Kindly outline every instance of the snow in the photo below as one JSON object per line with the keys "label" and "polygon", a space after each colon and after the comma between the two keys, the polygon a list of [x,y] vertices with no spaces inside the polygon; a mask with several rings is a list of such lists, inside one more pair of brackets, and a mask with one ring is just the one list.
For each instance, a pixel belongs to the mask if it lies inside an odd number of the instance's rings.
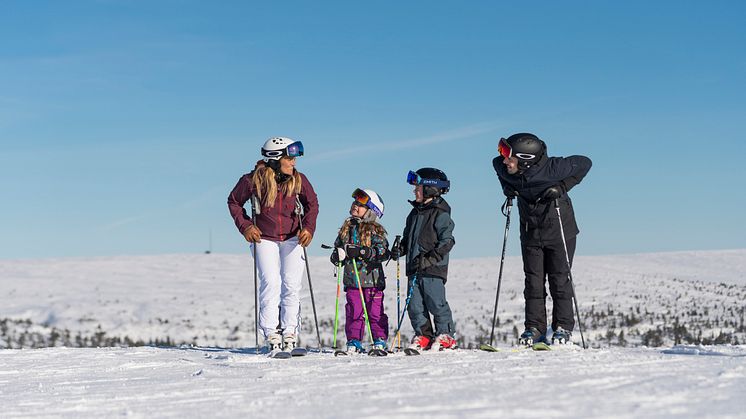
{"label": "snow", "polygon": [[743,417],[743,386],[746,382],[746,349],[739,347],[724,349],[723,356],[675,356],[651,349],[600,349],[542,352],[525,351],[492,353],[473,351],[427,354],[415,358],[396,354],[382,359],[362,356],[343,358],[321,353],[288,360],[274,360],[240,349],[139,347],[133,348],[7,350],[0,352],[0,382],[3,417],[26,417],[33,413],[51,416],[228,417],[248,416],[291,417],[501,417]]}
{"label": "snow", "polygon": [[[303,358],[276,361],[254,353],[253,270],[249,255],[173,255],[0,261],[0,320],[4,329],[0,346],[42,346],[52,330],[90,338],[97,335],[147,341],[168,338],[182,347],[147,346],[91,348],[62,347],[62,337],[50,348],[0,350],[0,401],[3,417],[171,417],[182,416],[197,417],[388,417],[744,417],[746,376],[746,345],[676,344],[667,336],[660,347],[641,347],[642,332],[670,326],[675,319],[705,337],[727,331],[745,343],[742,327],[746,285],[746,250],[577,257],[573,273],[590,348],[571,347],[545,352],[513,350],[513,327],[522,328],[522,279],[520,257],[507,257],[502,283],[496,353],[467,349],[408,357],[397,353],[381,359],[364,356],[337,357],[316,351]],[[447,291],[464,349],[489,338],[499,258],[452,260]],[[324,346],[330,345],[336,286],[331,265],[323,258],[311,258],[310,267]],[[306,287],[303,301],[304,345],[317,347],[310,298]],[[396,269],[390,263],[386,305],[392,324],[396,315]],[[638,313],[643,320],[635,324],[622,324],[621,316],[599,317],[598,312]],[[606,338],[610,331],[626,330],[627,348]],[[406,319],[403,334],[411,332]],[[25,333],[24,345],[17,340]]]}

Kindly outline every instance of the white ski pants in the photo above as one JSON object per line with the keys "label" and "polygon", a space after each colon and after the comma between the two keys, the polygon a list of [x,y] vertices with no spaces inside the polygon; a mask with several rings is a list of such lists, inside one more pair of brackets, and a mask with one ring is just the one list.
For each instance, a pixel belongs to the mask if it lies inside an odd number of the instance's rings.
{"label": "white ski pants", "polygon": [[265,338],[279,329],[283,330],[285,335],[299,333],[300,319],[300,294],[305,266],[303,249],[298,243],[298,238],[294,237],[282,242],[277,242],[264,239],[251,246],[256,246],[256,258],[259,280],[259,327],[263,331]]}

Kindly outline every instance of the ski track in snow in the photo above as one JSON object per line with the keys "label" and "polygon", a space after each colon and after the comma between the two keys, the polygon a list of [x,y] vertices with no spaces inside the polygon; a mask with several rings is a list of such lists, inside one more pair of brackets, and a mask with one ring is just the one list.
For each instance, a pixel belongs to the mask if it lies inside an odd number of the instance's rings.
{"label": "ski track in snow", "polygon": [[746,346],[720,347],[720,356],[690,356],[694,348],[674,348],[673,355],[652,349],[621,349],[557,350],[549,352],[513,351],[505,347],[497,354],[464,349],[456,352],[426,353],[416,358],[397,354],[377,359],[363,355],[344,357],[315,353],[289,360],[271,360],[248,349],[234,350],[215,348],[116,348],[82,349],[58,348],[0,351],[0,400],[3,406],[2,417],[59,416],[224,417],[268,415],[272,417],[457,417],[516,417],[537,418],[560,417],[743,417],[743,389],[746,384]]}

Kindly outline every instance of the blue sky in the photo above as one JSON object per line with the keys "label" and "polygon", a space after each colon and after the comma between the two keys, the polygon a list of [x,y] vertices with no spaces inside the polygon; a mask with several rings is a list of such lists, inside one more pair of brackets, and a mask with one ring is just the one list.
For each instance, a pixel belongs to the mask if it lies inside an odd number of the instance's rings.
{"label": "blue sky", "polygon": [[[311,254],[323,254],[318,244],[331,242],[349,207],[351,191],[358,187],[373,188],[383,196],[387,210],[382,222],[392,236],[402,230],[412,189],[404,180],[408,170],[430,165],[443,169],[453,181],[450,201],[456,226],[454,257],[499,256],[505,220],[498,212],[502,198],[491,164],[499,137],[522,131],[534,132],[548,143],[549,155],[587,154],[595,164],[587,179],[571,192],[581,230],[577,248],[580,255],[739,248],[746,247],[744,213],[746,105],[746,5],[737,1],[544,2],[525,5],[514,2],[361,2],[135,1],[8,1],[0,5],[0,258],[24,258],[203,252],[212,241],[212,251],[236,253],[248,250],[228,214],[225,198],[240,176],[252,168],[266,137],[280,135],[302,140],[307,152],[297,165],[310,178],[320,196],[321,212]],[[519,254],[518,231],[512,230],[507,253]]]}

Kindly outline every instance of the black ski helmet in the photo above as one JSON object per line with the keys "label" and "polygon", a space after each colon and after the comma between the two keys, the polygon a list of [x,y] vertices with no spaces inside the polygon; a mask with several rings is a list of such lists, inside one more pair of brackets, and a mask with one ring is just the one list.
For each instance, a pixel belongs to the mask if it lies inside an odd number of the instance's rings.
{"label": "black ski helmet", "polygon": [[546,144],[535,135],[530,133],[518,133],[512,135],[505,140],[512,149],[512,155],[518,159],[518,165],[520,170],[525,170],[542,159],[541,158],[546,154]]}
{"label": "black ski helmet", "polygon": [[[425,182],[420,182],[423,186],[423,196],[426,198],[439,196],[448,192],[450,188],[450,182],[444,172],[437,168],[425,167],[414,172]],[[440,181],[433,184],[427,185],[427,180],[431,180]]]}

